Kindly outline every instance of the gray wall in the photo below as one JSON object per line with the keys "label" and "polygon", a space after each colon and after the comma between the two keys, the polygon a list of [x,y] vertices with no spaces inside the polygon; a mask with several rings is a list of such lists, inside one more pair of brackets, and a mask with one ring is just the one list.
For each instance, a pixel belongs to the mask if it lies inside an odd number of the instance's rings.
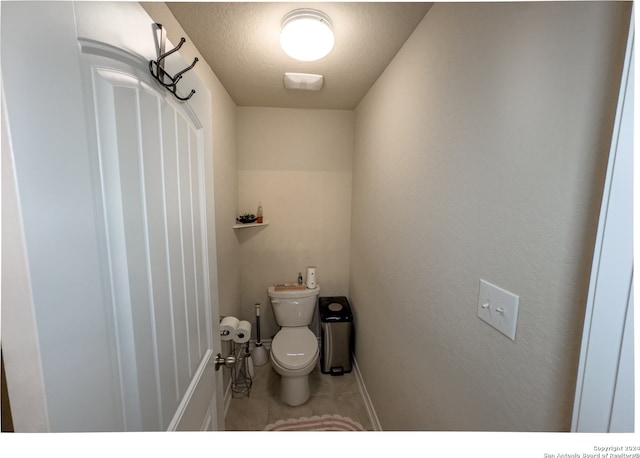
{"label": "gray wall", "polygon": [[[489,430],[554,431],[569,430],[588,279],[631,3],[542,3],[436,3],[356,110],[350,279],[349,294],[356,313],[358,364],[384,430]],[[515,343],[476,317],[479,279],[490,281],[520,296],[520,310]]]}

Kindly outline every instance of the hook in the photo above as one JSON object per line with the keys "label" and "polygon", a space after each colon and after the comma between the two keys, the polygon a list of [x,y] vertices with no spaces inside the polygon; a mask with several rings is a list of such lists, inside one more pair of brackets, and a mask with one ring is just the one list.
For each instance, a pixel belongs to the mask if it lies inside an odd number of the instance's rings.
{"label": "hook", "polygon": [[181,97],[178,95],[177,94],[174,87],[173,91],[172,89],[171,91],[178,100],[184,101],[188,100],[194,95],[196,91],[192,89],[189,94],[185,97]]}
{"label": "hook", "polygon": [[184,73],[193,68],[198,61],[198,59],[199,58],[195,57],[193,63],[188,67],[184,69],[175,75],[174,74],[174,79],[176,82],[181,78]]}
{"label": "hook", "polygon": [[157,61],[161,66],[160,62],[173,53],[179,50],[186,41],[184,37],[182,37],[179,43],[176,47],[169,51],[162,54],[157,57]]}
{"label": "hook", "polygon": [[193,90],[185,97],[181,97],[176,93],[178,83],[184,73],[192,69],[198,61],[197,56],[191,65],[172,76],[165,71],[163,63],[165,58],[179,50],[186,41],[184,37],[181,38],[179,44],[171,50],[164,52],[166,36],[165,32],[161,24],[156,23],[155,25],[160,34],[160,38],[156,32],[155,36],[157,48],[157,59],[149,61],[149,70],[154,79],[171,92],[178,99],[184,101],[188,100],[197,92]]}

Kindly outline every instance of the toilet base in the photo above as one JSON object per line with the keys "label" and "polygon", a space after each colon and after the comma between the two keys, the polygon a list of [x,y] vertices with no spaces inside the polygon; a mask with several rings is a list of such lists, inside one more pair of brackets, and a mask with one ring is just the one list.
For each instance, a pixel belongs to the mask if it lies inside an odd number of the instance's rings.
{"label": "toilet base", "polygon": [[[272,348],[269,354],[272,367],[276,373],[280,374],[280,397],[281,401],[288,405],[293,407],[301,405],[308,401],[310,397],[310,385],[309,376],[317,366],[319,358],[319,349],[317,341],[313,334],[306,326],[303,330],[289,330],[281,331],[277,334],[272,343]],[[295,369],[286,368],[279,364],[277,357],[278,353],[274,347],[274,344],[282,333],[287,333],[302,334],[302,338],[307,340],[311,337],[310,341],[306,341],[306,351],[309,355],[313,350],[313,356],[304,363],[298,360],[299,366]],[[280,352],[285,356],[291,352],[280,347]],[[310,334],[305,337],[304,332]]]}
{"label": "toilet base", "polygon": [[309,375],[299,377],[293,377],[281,376],[280,399],[289,406],[298,406],[304,404],[310,397]]}

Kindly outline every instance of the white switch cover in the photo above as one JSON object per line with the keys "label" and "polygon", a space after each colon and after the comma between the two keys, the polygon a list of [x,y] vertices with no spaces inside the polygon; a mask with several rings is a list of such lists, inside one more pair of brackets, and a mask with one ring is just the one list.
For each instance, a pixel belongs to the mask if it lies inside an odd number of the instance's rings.
{"label": "white switch cover", "polygon": [[480,279],[480,284],[478,302],[478,317],[486,322],[508,337],[515,341],[516,328],[519,302],[519,296],[514,294],[488,282]]}

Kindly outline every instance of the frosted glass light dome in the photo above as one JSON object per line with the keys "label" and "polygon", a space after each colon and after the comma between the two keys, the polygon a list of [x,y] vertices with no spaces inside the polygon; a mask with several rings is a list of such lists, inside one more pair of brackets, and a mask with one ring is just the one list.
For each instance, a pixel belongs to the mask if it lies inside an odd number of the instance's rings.
{"label": "frosted glass light dome", "polygon": [[296,60],[305,61],[313,61],[318,60],[326,56],[333,49],[334,43],[334,36],[332,30],[332,25],[329,17],[321,11],[310,9],[299,9],[289,12],[283,19],[280,40],[281,46],[285,53]]}

